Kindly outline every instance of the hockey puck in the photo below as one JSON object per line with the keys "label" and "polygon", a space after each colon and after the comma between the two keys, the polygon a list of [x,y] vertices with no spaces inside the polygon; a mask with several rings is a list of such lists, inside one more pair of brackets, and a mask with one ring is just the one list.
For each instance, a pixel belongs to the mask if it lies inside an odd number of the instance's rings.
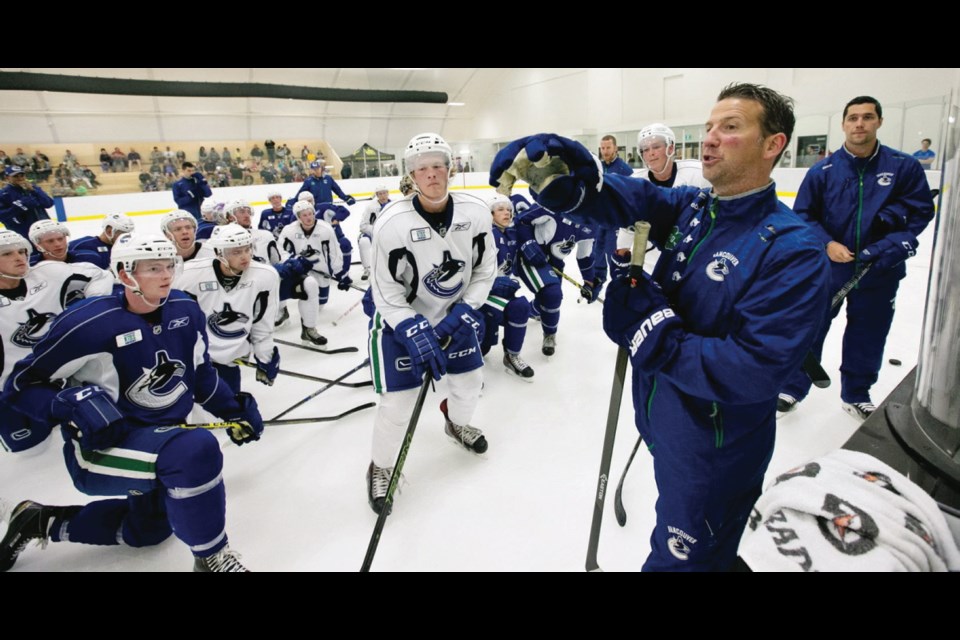
{"label": "hockey puck", "polygon": [[901,366],[902,364],[901,360],[893,358],[892,358],[888,360],[890,364],[896,366]]}

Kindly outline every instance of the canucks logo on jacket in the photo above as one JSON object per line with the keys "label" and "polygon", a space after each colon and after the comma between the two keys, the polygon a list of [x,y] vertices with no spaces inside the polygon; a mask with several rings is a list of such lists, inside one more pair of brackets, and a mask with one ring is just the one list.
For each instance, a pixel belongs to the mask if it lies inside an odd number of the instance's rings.
{"label": "canucks logo on jacket", "polygon": [[225,303],[223,309],[209,315],[207,321],[207,326],[212,333],[220,337],[227,339],[239,338],[247,334],[245,327],[238,330],[228,330],[225,326],[235,323],[239,323],[243,326],[250,319],[248,315],[233,309],[229,303]]}
{"label": "canucks logo on jacket", "polygon": [[155,353],[155,365],[149,369],[144,368],[142,375],[129,386],[125,393],[128,400],[137,405],[147,409],[161,409],[171,406],[177,402],[182,395],[188,391],[186,384],[182,380],[186,369],[183,362],[171,358],[165,350],[161,350]]}
{"label": "canucks logo on jacket", "polygon": [[466,262],[452,258],[450,250],[445,250],[442,262],[434,267],[423,277],[422,281],[426,289],[436,296],[443,298],[449,298],[457,295],[463,289],[463,282],[461,277],[453,287],[447,287],[443,285],[463,272]]}

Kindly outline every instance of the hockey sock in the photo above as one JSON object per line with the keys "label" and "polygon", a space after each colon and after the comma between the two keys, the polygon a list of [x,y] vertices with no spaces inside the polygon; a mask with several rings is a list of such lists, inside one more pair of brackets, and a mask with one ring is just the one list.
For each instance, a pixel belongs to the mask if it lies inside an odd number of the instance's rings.
{"label": "hockey sock", "polygon": [[505,323],[504,339],[503,343],[505,350],[511,353],[519,353],[522,347],[526,332],[527,322],[530,310],[530,304],[526,298],[521,297],[512,299],[506,306],[504,315]]}

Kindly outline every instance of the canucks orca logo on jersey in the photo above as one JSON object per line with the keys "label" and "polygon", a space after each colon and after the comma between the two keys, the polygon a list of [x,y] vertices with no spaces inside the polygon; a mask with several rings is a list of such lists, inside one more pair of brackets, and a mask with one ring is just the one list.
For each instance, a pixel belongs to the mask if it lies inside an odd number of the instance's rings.
{"label": "canucks orca logo on jersey", "polygon": [[19,327],[15,330],[11,338],[12,343],[23,348],[32,349],[46,333],[49,326],[56,314],[50,313],[39,313],[31,309],[27,309],[28,318],[25,322],[19,323]]}
{"label": "canucks orca logo on jersey", "polygon": [[571,236],[556,242],[550,244],[550,251],[553,256],[561,260],[570,254],[576,243],[576,235],[569,235]]}
{"label": "canucks orca logo on jersey", "polygon": [[129,386],[125,393],[128,400],[141,407],[152,410],[167,408],[176,403],[188,390],[187,385],[182,381],[186,368],[184,363],[178,360],[172,360],[164,349],[155,353],[155,364],[151,369],[143,368],[143,374]]}
{"label": "canucks orca logo on jersey", "polygon": [[422,280],[425,287],[437,297],[448,298],[455,296],[462,290],[464,284],[461,277],[454,287],[444,287],[443,283],[449,282],[464,270],[465,262],[453,258],[449,250],[445,250],[441,264],[437,265],[426,274]]}
{"label": "canucks orca logo on jersey", "polygon": [[241,312],[233,310],[229,303],[225,303],[222,311],[216,312],[210,315],[207,321],[208,327],[212,333],[222,338],[229,339],[239,338],[244,336],[248,333],[245,328],[231,331],[224,328],[227,325],[238,323],[244,324],[249,320],[249,316]]}

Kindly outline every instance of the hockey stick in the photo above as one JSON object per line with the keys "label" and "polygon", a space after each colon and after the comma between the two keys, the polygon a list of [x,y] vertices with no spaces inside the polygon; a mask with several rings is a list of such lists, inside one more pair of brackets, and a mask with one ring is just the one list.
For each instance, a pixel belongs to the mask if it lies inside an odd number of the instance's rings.
{"label": "hockey stick", "polygon": [[[582,293],[584,290],[584,285],[566,274],[565,272],[551,265],[551,269],[558,275],[572,284],[578,288]],[[604,299],[598,296],[597,300],[602,303],[604,302]],[[590,294],[592,297],[592,290]],[[581,301],[578,299],[578,303]]]}
{"label": "hockey stick", "polygon": [[622,491],[625,478],[637,452],[642,442],[642,436],[639,436],[622,474],[615,493],[614,508],[617,521],[621,527],[625,526],[627,518],[626,512],[623,506],[622,497]]}
{"label": "hockey stick", "polygon": [[[377,406],[375,402],[368,402],[349,409],[337,415],[306,418],[283,419],[279,420],[275,419],[268,420],[263,422],[264,426],[283,426],[335,421],[354,413]],[[234,421],[220,421],[222,422],[204,423],[179,424],[173,426],[177,428],[190,429],[204,429],[208,430],[225,429],[230,429],[242,426],[241,423]]]}
{"label": "hockey stick", "polygon": [[358,347],[346,347],[334,349],[325,349],[318,347],[313,347],[296,343],[295,342],[274,338],[275,343],[283,345],[321,353],[329,354],[352,353],[360,352]]}
{"label": "hockey stick", "polygon": [[[333,382],[333,380],[301,373],[279,369],[278,372],[279,374],[302,379],[316,382],[325,383]],[[372,381],[354,382],[356,383],[344,382],[335,383],[339,386],[351,388],[360,388],[374,385]],[[253,368],[257,368],[256,364],[243,359],[239,359],[233,360],[236,364]]]}
{"label": "hockey stick", "polygon": [[337,326],[338,322],[342,321],[346,316],[362,303],[363,299],[362,298],[354,303],[343,313],[335,320],[332,323],[333,326]]}
{"label": "hockey stick", "polygon": [[[314,270],[312,272],[340,283],[340,278],[330,275],[325,272]],[[354,284],[352,282],[349,286],[350,288],[366,293],[367,289]]]}
{"label": "hockey stick", "polygon": [[[621,347],[618,351],[608,412],[606,428],[594,504],[594,508],[586,561],[586,571],[591,572],[601,571],[597,561],[597,553],[607,485],[626,375],[629,353],[627,349]],[[647,241],[650,231],[650,224],[646,222],[637,222],[634,227],[635,231],[630,271],[631,285],[635,286],[643,276],[643,267]]]}
{"label": "hockey stick", "polygon": [[[823,368],[819,360],[812,351],[808,351],[802,365],[803,370],[810,378],[813,385],[819,388],[826,388],[830,386],[831,382],[830,376]],[[835,309],[866,274],[871,268],[873,264],[867,264],[853,275],[837,292],[833,297],[831,301],[831,310]]]}
{"label": "hockey stick", "polygon": [[270,421],[274,421],[291,412],[300,406],[304,404],[345,379],[357,371],[367,366],[370,361],[369,356],[360,364],[338,378],[328,383],[320,389],[307,396],[279,414],[273,417]]}
{"label": "hockey stick", "polygon": [[361,567],[360,572],[369,572],[375,555],[386,519],[392,508],[393,498],[412,440],[432,378],[432,372],[426,371],[424,378],[393,470],[383,504],[379,514]]}

